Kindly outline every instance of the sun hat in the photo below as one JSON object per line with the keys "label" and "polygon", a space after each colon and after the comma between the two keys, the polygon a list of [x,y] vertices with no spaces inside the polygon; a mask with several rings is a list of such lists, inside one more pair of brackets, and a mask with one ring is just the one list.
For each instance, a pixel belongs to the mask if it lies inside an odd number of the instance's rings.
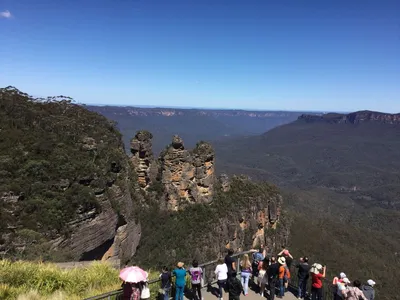
{"label": "sun hat", "polygon": [[286,259],[283,257],[279,257],[278,259],[278,263],[281,264],[285,264],[286,263]]}
{"label": "sun hat", "polygon": [[343,272],[340,273],[340,278],[342,279],[347,277],[345,273]]}
{"label": "sun hat", "polygon": [[344,279],[343,277],[343,282],[347,284],[350,284],[351,283],[349,279],[346,277]]}
{"label": "sun hat", "polygon": [[373,286],[377,283],[371,279],[370,278],[367,282],[369,286]]}
{"label": "sun hat", "polygon": [[184,263],[182,262],[178,262],[177,265],[178,268],[182,268],[184,265]]}

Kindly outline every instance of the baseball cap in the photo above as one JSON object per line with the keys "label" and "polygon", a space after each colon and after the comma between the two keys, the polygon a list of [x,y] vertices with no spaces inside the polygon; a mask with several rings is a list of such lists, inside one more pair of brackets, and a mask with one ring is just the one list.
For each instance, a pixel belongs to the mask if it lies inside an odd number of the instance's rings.
{"label": "baseball cap", "polygon": [[373,286],[376,284],[375,281],[374,281],[371,279],[370,279],[367,281],[368,285]]}
{"label": "baseball cap", "polygon": [[345,273],[343,272],[340,273],[340,278],[342,279],[347,277]]}

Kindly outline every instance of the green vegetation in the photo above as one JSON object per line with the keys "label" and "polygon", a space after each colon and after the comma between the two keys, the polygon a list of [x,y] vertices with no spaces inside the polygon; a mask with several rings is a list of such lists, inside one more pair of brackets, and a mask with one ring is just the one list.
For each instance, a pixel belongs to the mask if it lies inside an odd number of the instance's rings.
{"label": "green vegetation", "polygon": [[52,251],[49,241],[60,237],[68,237],[71,233],[69,222],[90,211],[95,215],[101,212],[101,207],[95,196],[102,193],[118,178],[116,174],[127,161],[123,148],[120,135],[114,123],[96,113],[88,111],[83,107],[72,103],[71,99],[64,96],[36,99],[11,87],[0,89],[0,251],[8,257],[32,259],[73,259],[68,252]]}
{"label": "green vegetation", "polygon": [[47,263],[38,263],[18,261],[19,262],[11,262],[7,260],[0,260],[0,299],[8,300],[9,299],[47,299],[63,299],[76,300],[92,296],[112,290],[118,289],[121,285],[121,281],[118,277],[119,272],[106,263],[94,262],[90,266],[63,270],[53,264]]}
{"label": "green vegetation", "polygon": [[396,299],[400,285],[394,274],[398,273],[400,268],[399,250],[400,244],[400,126],[377,123],[349,124],[309,123],[298,121],[274,129],[261,136],[238,139],[214,144],[218,157],[217,170],[230,173],[243,173],[249,175],[254,179],[265,180],[275,183],[284,191],[284,206],[293,222],[291,227],[290,246],[295,256],[308,255],[312,260],[327,263],[330,274],[345,271],[353,279],[365,280],[372,278],[378,283],[379,299]]}
{"label": "green vegetation", "polygon": [[[165,265],[174,267],[178,260],[190,264],[194,258],[201,262],[215,260],[219,253],[224,253],[225,245],[233,236],[233,231],[239,224],[239,219],[244,216],[246,220],[253,220],[252,213],[264,209],[270,199],[278,196],[278,190],[274,187],[265,183],[255,183],[245,179],[235,178],[231,184],[231,190],[227,192],[222,192],[220,187],[216,187],[216,194],[211,204],[195,204],[188,206],[183,210],[175,212],[170,212],[160,209],[159,201],[149,202],[149,206],[140,212],[140,220],[142,227],[142,239],[136,254],[133,259],[133,263],[143,266],[160,268]],[[252,240],[251,236],[256,232],[257,225],[255,222],[249,229],[245,230],[243,240],[245,249],[250,249]]]}

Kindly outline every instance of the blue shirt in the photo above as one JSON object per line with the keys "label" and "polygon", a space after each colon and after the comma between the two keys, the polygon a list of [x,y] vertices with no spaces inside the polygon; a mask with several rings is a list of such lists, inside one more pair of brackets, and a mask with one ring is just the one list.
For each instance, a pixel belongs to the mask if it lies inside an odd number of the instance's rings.
{"label": "blue shirt", "polygon": [[176,278],[176,286],[183,287],[184,287],[186,282],[185,279],[186,275],[186,271],[187,270],[178,268],[173,271],[173,272]]}

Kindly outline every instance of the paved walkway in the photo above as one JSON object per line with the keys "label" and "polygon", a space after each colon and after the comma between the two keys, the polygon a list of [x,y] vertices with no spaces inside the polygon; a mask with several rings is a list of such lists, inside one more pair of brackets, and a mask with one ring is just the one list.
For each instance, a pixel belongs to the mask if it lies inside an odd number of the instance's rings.
{"label": "paved walkway", "polygon": [[[260,294],[257,294],[253,291],[249,289],[249,294],[246,296],[241,295],[243,296],[239,297],[244,300],[260,300],[267,299],[265,295],[262,299]],[[209,291],[208,292],[206,288],[202,290],[202,295],[204,299],[205,300],[217,300],[218,298],[213,294],[214,290]],[[297,299],[293,293],[289,291],[287,292],[286,292],[284,297],[283,300],[295,300]],[[228,300],[228,294],[224,292],[223,300]],[[281,300],[281,298],[279,298],[275,297],[276,300]],[[216,285],[213,285],[213,288],[217,289]]]}

